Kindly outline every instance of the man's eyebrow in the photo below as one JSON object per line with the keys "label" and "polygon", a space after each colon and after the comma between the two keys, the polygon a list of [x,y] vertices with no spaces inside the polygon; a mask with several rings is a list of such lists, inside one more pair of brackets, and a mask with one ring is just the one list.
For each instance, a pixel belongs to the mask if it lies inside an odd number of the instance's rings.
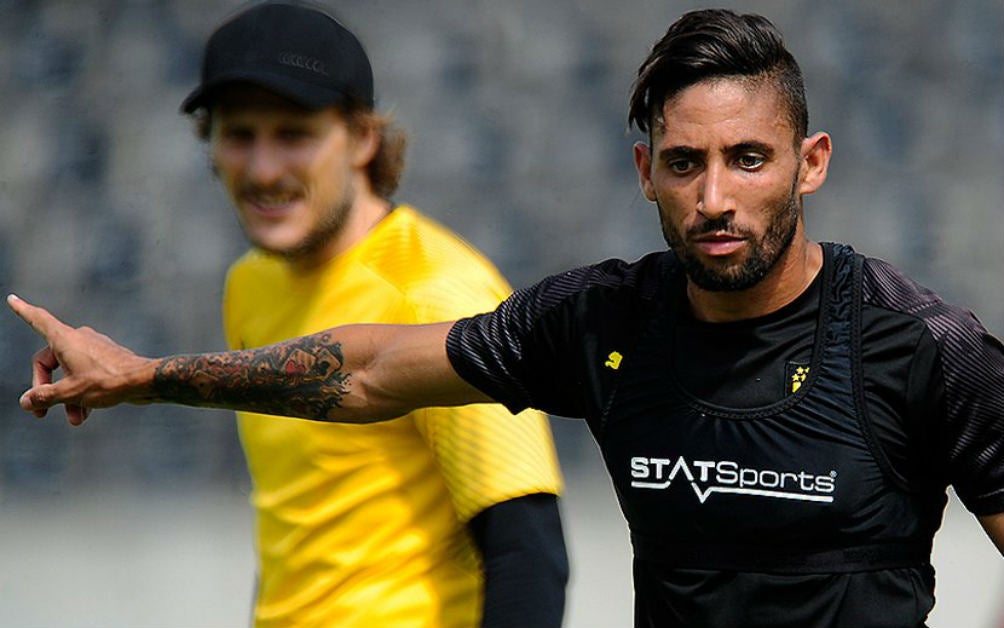
{"label": "man's eyebrow", "polygon": [[[659,150],[658,157],[660,161],[665,162],[680,159],[695,159],[705,156],[707,151],[688,145],[680,145],[663,148]],[[756,152],[767,156],[774,155],[775,149],[769,144],[755,140],[747,140],[725,147],[723,153],[731,155],[749,152]]]}
{"label": "man's eyebrow", "polygon": [[748,141],[744,141],[728,147],[727,152],[730,153],[757,152],[768,156],[773,154],[775,150],[771,145],[755,140],[750,140]]}
{"label": "man's eyebrow", "polygon": [[664,162],[676,159],[691,159],[705,155],[705,151],[690,146],[682,145],[680,146],[673,146],[661,149],[658,154],[659,160]]}

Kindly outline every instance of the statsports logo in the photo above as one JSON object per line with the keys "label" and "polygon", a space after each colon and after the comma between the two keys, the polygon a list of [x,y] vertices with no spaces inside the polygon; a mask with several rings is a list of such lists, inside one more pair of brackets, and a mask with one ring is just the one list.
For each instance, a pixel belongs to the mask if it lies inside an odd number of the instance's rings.
{"label": "statsports logo", "polygon": [[730,460],[687,460],[683,457],[671,458],[654,458],[637,456],[630,459],[631,486],[638,489],[666,490],[677,480],[688,482],[702,505],[713,494],[733,494],[765,498],[831,503],[836,489],[836,470],[820,475],[801,470],[781,470],[752,468]]}

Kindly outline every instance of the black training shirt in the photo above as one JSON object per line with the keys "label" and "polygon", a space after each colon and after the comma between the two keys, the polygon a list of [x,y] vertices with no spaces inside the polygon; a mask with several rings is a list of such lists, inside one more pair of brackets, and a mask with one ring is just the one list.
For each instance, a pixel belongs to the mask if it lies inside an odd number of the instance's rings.
{"label": "black training shirt", "polygon": [[[655,399],[674,389],[695,407],[729,408],[741,418],[758,408],[783,406],[806,380],[819,330],[821,279],[790,305],[761,319],[721,324],[702,323],[686,316],[684,280],[673,254],[654,253],[632,264],[613,260],[554,276],[514,295],[495,312],[457,322],[448,339],[448,354],[459,375],[514,411],[530,406],[561,416],[586,418],[611,467],[625,439],[646,447],[647,430],[608,414],[617,399],[618,386]],[[860,340],[846,362],[859,375],[864,440],[891,491],[923,504],[912,516],[925,520],[921,528],[936,528],[946,486],[952,484],[966,506],[976,514],[1004,512],[1004,349],[968,312],[949,306],[881,260],[863,259],[855,281],[856,301],[834,306],[853,309]],[[861,594],[862,609],[846,607],[856,588],[885,590],[908,606],[913,595],[921,618],[929,608],[934,579],[925,570],[891,570],[861,578],[853,574],[838,582],[819,574],[736,574],[718,569],[671,568],[636,559],[636,598],[676,597],[698,604],[738,603],[750,613],[764,613],[764,625],[812,625],[806,617],[783,616],[797,604],[793,601],[750,602],[764,591],[800,596],[811,589],[819,603],[809,616],[865,614],[883,602],[881,595]],[[649,355],[666,355],[667,372],[641,388],[621,385],[617,377],[633,360],[640,341]],[[618,492],[633,528],[649,527],[646,519],[661,511],[639,508],[623,490]],[[665,317],[667,302],[675,313],[672,328],[662,339],[644,331]],[[743,469],[777,485],[780,477],[792,484],[798,476],[768,469]],[[652,604],[642,610],[638,625],[680,609]],[[706,598],[686,593],[688,586],[715,592]],[[825,607],[829,598],[844,600],[838,611]],[[713,496],[720,508],[732,496]],[[691,617],[713,617],[695,609]],[[660,417],[646,417],[654,429]]]}

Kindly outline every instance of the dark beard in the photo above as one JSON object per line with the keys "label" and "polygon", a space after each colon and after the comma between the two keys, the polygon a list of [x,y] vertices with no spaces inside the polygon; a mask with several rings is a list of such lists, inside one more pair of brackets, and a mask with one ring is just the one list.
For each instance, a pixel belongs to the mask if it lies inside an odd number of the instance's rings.
{"label": "dark beard", "polygon": [[731,292],[745,290],[754,286],[764,279],[791,245],[797,230],[799,205],[794,185],[785,200],[776,203],[772,221],[762,238],[757,239],[751,231],[735,226],[730,215],[708,221],[689,231],[687,235],[691,238],[716,231],[722,231],[744,237],[750,249],[749,254],[740,266],[708,267],[691,253],[681,235],[664,223],[663,227],[664,237],[682,264],[689,279],[701,289],[716,292]]}

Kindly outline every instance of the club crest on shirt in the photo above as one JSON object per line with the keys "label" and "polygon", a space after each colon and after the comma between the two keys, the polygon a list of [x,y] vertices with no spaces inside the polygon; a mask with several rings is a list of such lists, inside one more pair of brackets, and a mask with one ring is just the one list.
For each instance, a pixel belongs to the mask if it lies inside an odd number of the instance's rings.
{"label": "club crest on shirt", "polygon": [[798,391],[801,386],[807,378],[810,370],[808,363],[794,362],[790,361],[786,363],[786,378],[785,395],[793,394]]}

